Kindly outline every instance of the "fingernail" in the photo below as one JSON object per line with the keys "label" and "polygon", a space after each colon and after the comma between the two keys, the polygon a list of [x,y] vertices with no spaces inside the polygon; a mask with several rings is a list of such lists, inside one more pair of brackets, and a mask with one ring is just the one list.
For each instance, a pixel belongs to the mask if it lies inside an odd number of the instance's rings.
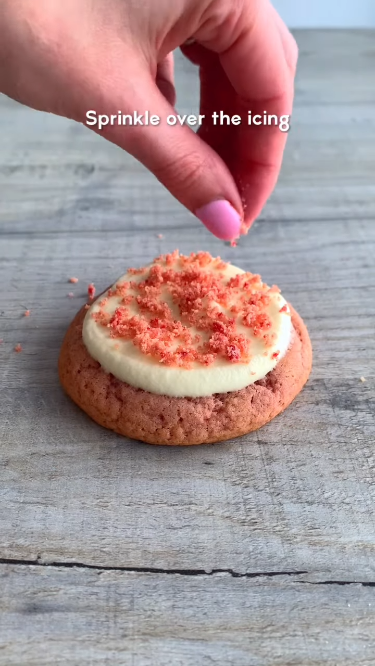
{"label": "fingernail", "polygon": [[194,212],[195,214],[211,233],[222,240],[231,240],[236,238],[240,235],[241,219],[239,214],[227,200],[217,200],[203,206]]}

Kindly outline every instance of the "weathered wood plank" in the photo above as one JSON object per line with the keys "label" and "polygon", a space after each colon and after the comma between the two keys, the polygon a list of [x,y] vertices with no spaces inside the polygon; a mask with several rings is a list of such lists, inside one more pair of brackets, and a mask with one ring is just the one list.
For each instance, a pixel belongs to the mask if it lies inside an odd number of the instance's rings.
{"label": "weathered wood plank", "polygon": [[[0,665],[92,664],[208,666],[213,663],[240,666],[369,665],[374,663],[374,562],[375,316],[375,202],[373,182],[375,143],[373,32],[297,32],[301,52],[293,126],[279,185],[252,233],[234,251],[210,236],[135,160],[78,125],[28,110],[4,98],[0,99],[0,284],[0,436],[0,558],[39,562],[39,566],[1,565]],[[278,283],[306,320],[314,345],[315,363],[311,381],[289,410],[257,433],[220,445],[177,449],[152,447],[120,438],[92,423],[61,393],[56,368],[59,346],[69,321],[84,300],[87,284],[94,280],[98,289],[104,288],[130,264],[141,264],[178,246],[184,252],[206,249]],[[197,81],[191,66],[179,57],[180,109],[195,110]],[[76,569],[40,565],[47,562],[185,571],[186,575]],[[296,572],[289,576],[235,578],[228,574],[192,575],[191,570],[210,571],[217,569],[243,574]],[[367,585],[335,585],[333,581],[371,583]],[[81,278],[77,286],[67,283],[72,274]],[[18,341],[24,346],[21,355],[12,350]],[[31,317],[22,317],[25,308],[31,309]]]}
{"label": "weathered wood plank", "polygon": [[[235,251],[212,239],[210,249],[279,284],[308,322],[315,353],[315,365],[309,385],[287,412],[259,432],[226,444],[178,450],[152,447],[124,440],[92,423],[64,397],[58,385],[56,365],[60,342],[71,317],[83,301],[87,283],[94,279],[98,289],[104,288],[130,263],[143,263],[162,250],[172,250],[178,243],[184,252],[205,248],[204,231],[196,227],[169,230],[163,241],[142,229],[122,234],[109,232],[8,235],[0,250],[1,310],[1,336],[6,341],[0,347],[2,375],[0,431],[2,472],[1,557],[50,561],[73,561],[112,566],[154,566],[164,568],[230,568],[238,572],[306,570],[324,580],[334,565],[341,578],[374,580],[374,459],[372,444],[375,434],[375,341],[374,337],[375,227],[372,221],[338,222],[263,224]],[[81,278],[77,286],[70,285],[66,279],[73,274]],[[22,342],[24,353],[16,354],[11,350],[16,342]],[[31,317],[22,318],[23,306],[31,309]],[[73,300],[66,297],[71,289],[78,295]],[[368,382],[358,381],[363,374]]]}
{"label": "weathered wood plank", "polygon": [[299,57],[296,92],[296,101],[298,105],[306,104],[312,107],[316,104],[329,102],[336,104],[368,103],[373,104],[375,100],[374,45],[374,30],[338,30],[292,30],[299,47]]}
{"label": "weathered wood plank", "polygon": [[375,615],[375,588],[358,585],[311,585],[304,576],[259,577],[255,579],[233,578],[227,574],[208,576],[157,575],[95,570],[12,566],[1,565],[0,570],[3,600],[0,609],[0,665],[5,666],[45,666],[56,663],[77,666],[97,664],[116,666],[209,666],[213,664],[229,666],[322,666],[368,666],[374,663]]}
{"label": "weathered wood plank", "polygon": [[[206,249],[263,276],[267,282],[279,284],[286,296],[303,314],[311,332],[316,356],[314,377],[326,379],[356,379],[365,374],[373,362],[375,301],[375,225],[372,220],[321,221],[315,223],[301,222],[258,223],[252,233],[241,241],[235,251],[207,234],[198,222],[190,226],[176,225],[170,229],[160,226],[151,231],[140,226],[134,230],[95,232],[89,234],[60,232],[57,227],[53,233],[3,234],[0,246],[0,278],[5,288],[0,297],[2,315],[0,335],[5,341],[0,353],[7,354],[12,344],[20,341],[25,347],[25,357],[10,356],[8,362],[14,367],[16,376],[29,360],[28,354],[31,349],[40,350],[47,339],[51,340],[49,346],[55,356],[62,335],[70,319],[84,301],[88,284],[94,280],[98,290],[104,289],[130,265],[142,265],[161,252],[171,251],[177,247],[184,253]],[[53,366],[40,377],[39,384],[54,382]],[[81,279],[77,286],[68,283],[68,278],[75,274]],[[22,318],[23,308],[31,308],[32,316],[28,319]],[[73,290],[75,299],[68,299],[67,294]],[[164,239],[156,238],[159,231],[164,233]],[[37,372],[33,381],[39,381]]]}
{"label": "weathered wood plank", "polygon": [[[375,168],[375,74],[373,45],[375,31],[297,31],[296,35],[301,51],[298,75],[295,111],[281,176],[277,187],[260,219],[281,220],[366,218],[375,216],[375,187],[373,179]],[[171,228],[175,223],[189,224],[189,215],[142,166],[129,156],[78,124],[27,109],[2,97],[0,101],[0,111],[3,130],[0,137],[0,225],[6,230],[102,229],[106,228],[131,229],[139,225],[154,229],[155,221]],[[176,72],[179,96],[179,107],[183,112],[196,111],[198,102],[198,83],[195,68],[181,56],[177,56]]]}

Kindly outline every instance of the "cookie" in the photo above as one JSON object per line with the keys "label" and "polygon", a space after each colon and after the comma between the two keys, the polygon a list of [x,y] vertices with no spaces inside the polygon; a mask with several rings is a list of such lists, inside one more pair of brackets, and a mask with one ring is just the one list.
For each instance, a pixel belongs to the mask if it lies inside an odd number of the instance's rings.
{"label": "cookie", "polygon": [[283,298],[277,288],[265,285],[258,276],[243,271],[205,253],[184,257],[176,252],[158,258],[149,266],[142,269],[131,269],[89,308],[85,306],[77,315],[67,331],[59,357],[59,373],[62,386],[70,397],[97,423],[122,435],[154,444],[181,445],[212,443],[239,436],[261,427],[285,409],[299,393],[309,376],[312,362],[312,350],[307,330],[301,318]]}

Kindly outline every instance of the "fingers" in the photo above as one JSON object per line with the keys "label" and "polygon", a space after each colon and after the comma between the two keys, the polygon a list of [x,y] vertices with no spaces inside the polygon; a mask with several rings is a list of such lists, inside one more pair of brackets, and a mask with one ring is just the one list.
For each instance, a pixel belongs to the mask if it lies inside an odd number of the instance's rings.
{"label": "fingers", "polygon": [[287,64],[293,77],[295,76],[298,58],[298,47],[296,42],[293,36],[280,16],[272,5],[271,9],[274,20],[279,32],[281,39]]}
{"label": "fingers", "polygon": [[176,102],[176,92],[174,84],[174,62],[173,53],[169,53],[167,57],[157,65],[156,83],[160,91],[172,107],[174,107]]}
{"label": "fingers", "polygon": [[[293,99],[293,78],[285,56],[286,36],[281,34],[280,26],[274,19],[275,12],[269,3],[264,1],[261,5],[252,27],[248,32],[244,32],[238,41],[224,53],[219,56],[223,69],[237,94],[248,103],[248,108],[252,110],[252,115],[263,115],[265,110],[268,116],[282,117],[291,114]],[[278,124],[264,126],[242,126],[240,133],[242,137],[237,156],[236,177],[240,183],[246,212],[244,228],[248,228],[260,213],[276,184],[281,167],[283,154],[288,133],[280,131]]]}
{"label": "fingers", "polygon": [[[158,125],[107,126],[101,134],[106,138],[129,152],[144,164],[177,199],[199,218],[214,235],[224,240],[231,240],[239,236],[242,217],[242,208],[241,201],[236,185],[230,172],[219,155],[192,130],[185,124],[181,125],[179,121],[174,125],[168,124],[168,117],[177,115],[171,105],[159,90],[151,76],[141,66],[135,74],[131,90],[124,90],[123,99],[119,98],[118,89],[107,90],[105,106],[109,109],[126,109],[125,113],[132,114],[135,109],[141,114],[148,110],[161,119]],[[129,99],[133,100],[129,109]],[[111,113],[105,110],[100,113]]]}
{"label": "fingers", "polygon": [[267,0],[258,3],[258,11],[254,14],[249,3],[244,4],[241,19],[238,23],[241,27],[240,31],[226,37],[227,44],[223,44],[223,29],[205,39],[204,32],[199,37],[200,45],[195,44],[183,48],[184,52],[201,67],[201,112],[210,117],[213,112],[222,110],[229,115],[240,115],[242,119],[241,125],[232,127],[206,125],[201,131],[201,135],[221,156],[230,170],[240,191],[244,207],[245,221],[242,231],[246,232],[260,212],[275,186],[280,171],[287,133],[281,130],[273,118],[271,124],[261,125],[248,124],[248,111],[252,112],[252,118],[257,115],[264,119],[264,113],[278,119],[291,114],[293,99],[293,82],[297,56],[297,50],[294,40],[276,12]]}

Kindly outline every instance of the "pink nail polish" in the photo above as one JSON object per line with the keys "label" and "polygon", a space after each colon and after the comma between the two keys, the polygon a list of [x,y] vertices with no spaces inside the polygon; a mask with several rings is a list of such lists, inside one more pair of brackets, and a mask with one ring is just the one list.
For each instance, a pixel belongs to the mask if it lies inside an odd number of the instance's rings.
{"label": "pink nail polish", "polygon": [[213,235],[223,240],[231,240],[236,238],[240,235],[241,219],[239,214],[227,200],[217,200],[203,206],[194,212],[195,214]]}

